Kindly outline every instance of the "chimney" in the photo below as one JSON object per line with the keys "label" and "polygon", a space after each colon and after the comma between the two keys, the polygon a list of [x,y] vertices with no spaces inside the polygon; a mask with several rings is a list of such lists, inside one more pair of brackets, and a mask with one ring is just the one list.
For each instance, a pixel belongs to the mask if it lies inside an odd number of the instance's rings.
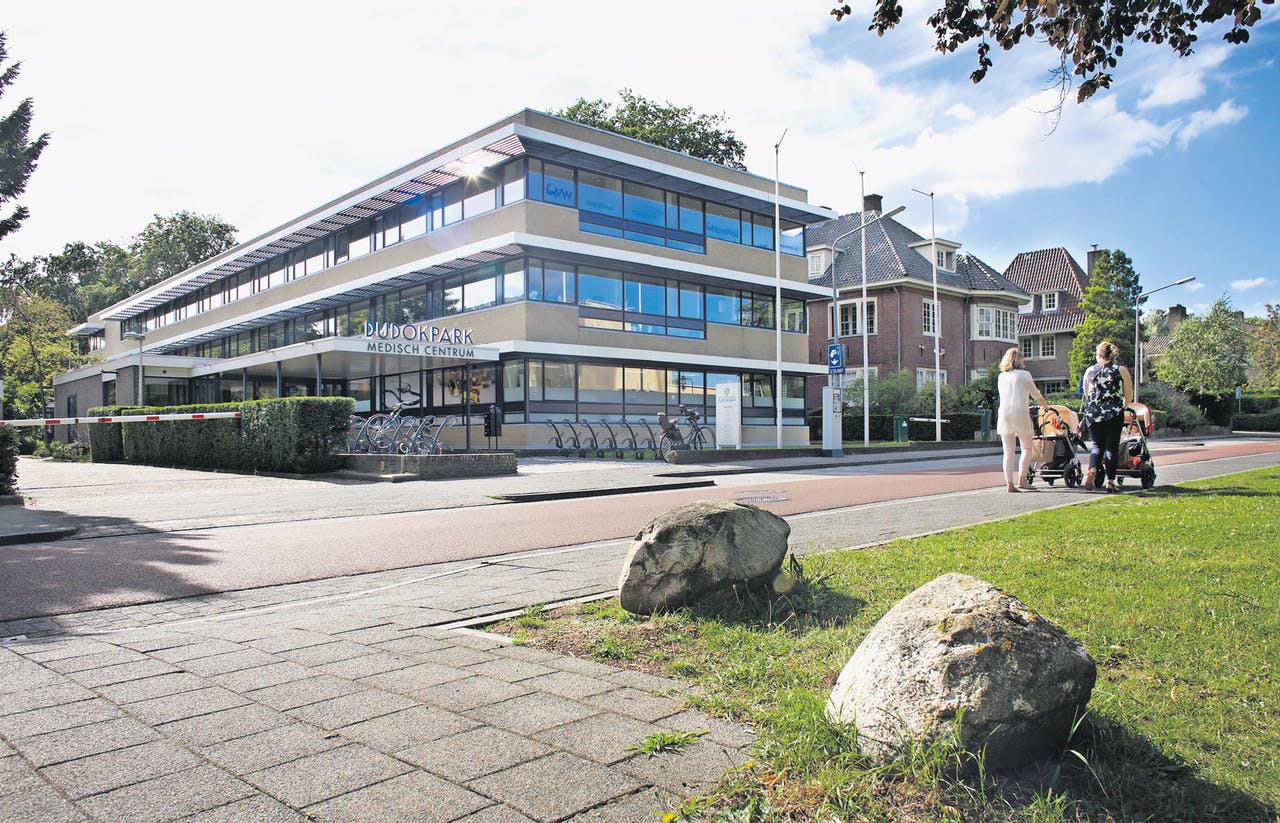
{"label": "chimney", "polygon": [[878,194],[866,194],[863,199],[863,211],[873,211],[879,213],[883,211],[882,206],[882,196]]}
{"label": "chimney", "polygon": [[1180,323],[1187,319],[1187,311],[1186,307],[1179,304],[1175,304],[1170,306],[1167,312],[1167,320],[1170,333]]}
{"label": "chimney", "polygon": [[1105,250],[1099,250],[1097,244],[1092,244],[1086,258],[1086,276],[1091,277],[1096,266],[1098,260]]}

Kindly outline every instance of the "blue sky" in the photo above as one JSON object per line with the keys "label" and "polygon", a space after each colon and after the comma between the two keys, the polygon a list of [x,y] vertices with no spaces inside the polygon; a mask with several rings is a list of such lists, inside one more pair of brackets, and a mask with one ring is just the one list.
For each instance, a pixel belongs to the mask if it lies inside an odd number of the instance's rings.
{"label": "blue sky", "polygon": [[0,243],[0,254],[43,255],[75,240],[125,242],[155,215],[185,209],[222,217],[250,237],[522,108],[551,109],[585,96],[613,98],[619,88],[724,115],[748,146],[747,165],[756,174],[772,178],[777,137],[788,130],[780,152],[781,178],[809,190],[811,200],[845,213],[860,207],[858,169],[865,170],[867,190],[908,208],[898,219],[924,235],[930,231],[929,201],[911,188],[935,191],[938,233],[1001,270],[1018,251],[1064,245],[1082,263],[1091,243],[1128,252],[1148,289],[1194,274],[1196,282],[1160,293],[1153,307],[1179,302],[1198,312],[1222,295],[1252,316],[1280,300],[1280,273],[1270,241],[1280,171],[1271,158],[1280,128],[1280,13],[1269,5],[1248,46],[1228,47],[1217,30],[1205,30],[1195,56],[1179,61],[1164,47],[1132,46],[1116,71],[1117,84],[1080,106],[1071,94],[1056,128],[1045,113],[1057,98],[1045,85],[1055,56],[1038,43],[995,55],[996,65],[983,84],[971,85],[972,49],[938,56],[924,22],[932,4],[906,0],[904,24],[881,39],[866,31],[867,4],[839,25],[826,13],[832,4],[742,0],[730,6],[656,0],[635,8],[566,0],[504,6],[403,0],[362,4],[317,0],[304,6],[228,0],[213,7],[140,0],[124,4],[65,0],[7,8],[2,19],[11,58],[23,62],[22,78],[0,101],[5,111],[24,95],[36,100],[36,129],[54,135],[23,200],[33,214],[21,231]]}

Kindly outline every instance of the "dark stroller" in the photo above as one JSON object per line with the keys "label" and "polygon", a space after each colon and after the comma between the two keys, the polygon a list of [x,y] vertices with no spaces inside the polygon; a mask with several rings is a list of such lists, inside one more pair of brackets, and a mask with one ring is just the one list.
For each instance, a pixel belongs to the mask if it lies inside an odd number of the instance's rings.
{"label": "dark stroller", "polygon": [[1144,490],[1154,487],[1156,476],[1155,469],[1148,446],[1147,439],[1153,430],[1153,417],[1149,407],[1141,403],[1134,402],[1127,405],[1125,409],[1125,418],[1121,433],[1119,453],[1117,457],[1116,484],[1122,485],[1126,477],[1138,478]]}
{"label": "dark stroller", "polygon": [[1085,448],[1079,434],[1079,420],[1077,414],[1065,406],[1051,405],[1045,407],[1035,420],[1036,426],[1032,457],[1033,461],[1025,479],[1027,484],[1031,484],[1038,473],[1051,487],[1060,478],[1067,487],[1075,487],[1083,481],[1083,471],[1077,452]]}

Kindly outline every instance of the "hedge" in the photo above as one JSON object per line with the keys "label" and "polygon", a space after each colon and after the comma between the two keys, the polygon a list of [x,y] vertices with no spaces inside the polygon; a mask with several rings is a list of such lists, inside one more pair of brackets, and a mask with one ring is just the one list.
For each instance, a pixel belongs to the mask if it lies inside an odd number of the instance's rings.
{"label": "hedge", "polygon": [[[893,422],[895,417],[907,418],[908,439],[914,441],[934,441],[936,434],[934,421],[910,420],[909,415],[870,415],[869,436],[871,440],[882,442],[894,441]],[[981,412],[943,412],[942,437],[943,441],[969,441],[974,439],[975,433],[981,431]],[[842,418],[843,441],[861,441],[863,434],[863,416],[857,412],[846,411]],[[820,432],[822,424],[821,411],[813,410],[808,413],[808,424],[813,432]],[[994,432],[994,414],[989,423],[989,430]]]}
{"label": "hedge", "polygon": [[0,426],[0,495],[14,495],[18,493],[17,486],[17,460],[19,449],[19,440],[16,429],[10,426]]}
{"label": "hedge", "polygon": [[88,410],[90,417],[142,413],[184,414],[238,411],[242,417],[198,421],[165,421],[90,425],[90,450],[94,462],[118,460],[144,464],[247,471],[297,472],[306,473],[331,470],[340,466],[343,459],[337,454],[344,442],[355,400],[349,398],[317,397],[292,397],[237,403],[209,404],[155,408],[103,407]]}
{"label": "hedge", "polygon": [[1280,432],[1280,410],[1261,414],[1236,414],[1232,420],[1232,429],[1236,431],[1255,431]]}

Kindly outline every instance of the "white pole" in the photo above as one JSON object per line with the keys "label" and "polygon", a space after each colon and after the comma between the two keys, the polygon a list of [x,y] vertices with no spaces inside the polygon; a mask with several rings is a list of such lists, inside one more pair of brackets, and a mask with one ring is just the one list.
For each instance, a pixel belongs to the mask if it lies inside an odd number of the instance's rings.
{"label": "white pole", "polygon": [[859,170],[862,205],[860,211],[861,261],[861,307],[862,315],[859,322],[862,348],[862,373],[863,395],[862,414],[864,425],[864,448],[869,448],[869,394],[867,313],[868,309],[867,292],[866,225],[865,172]]}
{"label": "white pole", "polygon": [[775,201],[775,330],[776,365],[775,386],[775,405],[776,447],[782,449],[782,425],[783,421],[782,404],[783,391],[782,374],[782,330],[781,279],[779,165],[780,147],[787,131],[786,128],[775,145],[775,185],[774,189]]}
{"label": "white pole", "polygon": [[1152,294],[1172,287],[1185,284],[1195,280],[1196,276],[1188,276],[1173,282],[1142,293],[1135,299],[1135,370],[1133,376],[1133,403],[1138,401],[1138,385],[1141,379],[1141,361],[1139,325],[1140,321],[1140,308],[1141,302]]}
{"label": "white pole", "polygon": [[937,256],[936,241],[936,228],[934,204],[934,194],[931,190],[928,194],[931,206],[931,255],[932,259],[933,299],[935,315],[934,363],[935,403],[935,432],[936,442],[941,442],[941,399],[940,350],[941,328],[941,308],[938,296]]}
{"label": "white pole", "polygon": [[[838,286],[836,276],[836,263],[838,256],[837,242],[841,238],[836,238],[832,243],[831,280],[832,304],[830,317],[832,342],[835,346],[840,346],[840,335],[838,311]],[[832,451],[832,457],[843,457],[843,410],[842,389],[838,390],[836,386],[837,379],[835,374],[829,373],[828,386],[836,407],[835,412],[839,422],[838,427],[839,431],[835,440],[835,447]]]}

